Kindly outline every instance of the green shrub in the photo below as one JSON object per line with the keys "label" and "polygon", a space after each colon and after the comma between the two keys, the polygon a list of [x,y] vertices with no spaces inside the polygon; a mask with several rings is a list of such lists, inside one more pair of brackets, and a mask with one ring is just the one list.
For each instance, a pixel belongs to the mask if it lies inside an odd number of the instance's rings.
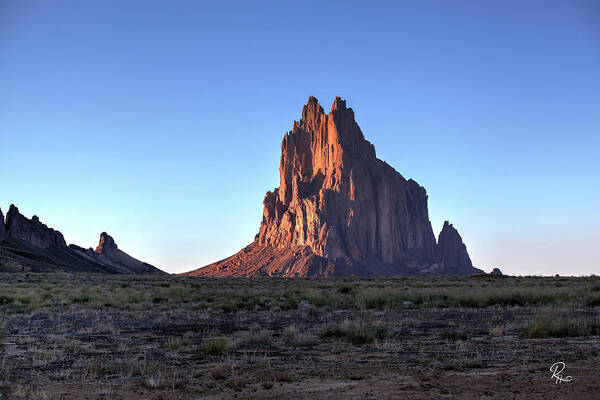
{"label": "green shrub", "polygon": [[320,333],[320,338],[341,338],[346,336],[348,329],[339,323],[328,323],[321,328]]}
{"label": "green shrub", "polygon": [[238,306],[237,302],[233,301],[229,301],[227,302],[221,306],[222,311],[225,313],[234,313],[238,311]]}
{"label": "green shrub", "polygon": [[233,339],[230,343],[229,348],[235,350],[254,346],[269,345],[272,340],[272,336],[273,332],[269,330],[265,329],[250,329],[252,330],[238,332],[234,335]]}
{"label": "green shrub", "polygon": [[167,346],[169,349],[175,351],[187,346],[191,343],[189,339],[185,338],[172,337],[168,339]]}
{"label": "green shrub", "polygon": [[343,285],[343,286],[338,287],[337,291],[342,294],[348,294],[352,293],[353,289],[352,287],[347,285]]}
{"label": "green shrub", "polygon": [[369,326],[363,324],[363,325],[356,326],[352,329],[347,332],[346,338],[348,342],[354,345],[361,345],[371,343],[375,340],[375,332],[373,328]]}
{"label": "green shrub", "polygon": [[168,302],[168,298],[167,298],[163,296],[158,296],[156,295],[151,298],[152,303],[156,303],[154,304],[160,303],[164,303]]}
{"label": "green shrub", "polygon": [[283,334],[283,340],[286,345],[291,346],[307,347],[311,347],[316,344],[317,341],[315,336],[309,333],[303,332],[298,329],[294,324],[285,328]]}
{"label": "green shrub", "polygon": [[376,339],[383,339],[388,337],[388,328],[380,324],[375,324],[373,325],[365,322],[355,323],[347,320],[337,323],[330,323],[326,324],[320,329],[320,338],[344,338],[350,343],[354,345],[361,345],[371,343]]}
{"label": "green shrub", "polygon": [[598,334],[600,330],[600,325],[599,323],[583,319],[570,318],[558,315],[554,312],[547,312],[537,316],[524,327],[522,335],[527,338],[548,338],[552,337],[557,338],[574,337],[594,335]]}
{"label": "green shrub", "polygon": [[217,338],[208,341],[201,345],[199,352],[204,355],[219,355],[223,354],[228,346],[229,342],[227,339],[221,338]]}
{"label": "green shrub", "polygon": [[592,307],[600,306],[600,295],[594,295],[596,296],[591,296],[587,298],[586,303],[587,306]]}
{"label": "green shrub", "polygon": [[450,329],[443,329],[440,334],[440,338],[446,340],[450,340],[454,341],[461,340],[467,340],[469,337],[466,333],[460,332],[456,330]]}

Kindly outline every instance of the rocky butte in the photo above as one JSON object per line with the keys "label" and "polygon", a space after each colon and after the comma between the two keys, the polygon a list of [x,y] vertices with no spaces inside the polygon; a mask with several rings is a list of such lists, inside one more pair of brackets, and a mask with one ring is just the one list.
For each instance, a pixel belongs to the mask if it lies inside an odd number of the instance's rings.
{"label": "rocky butte", "polygon": [[357,275],[362,276],[406,275],[463,275],[483,273],[472,265],[465,245],[456,229],[446,221],[437,242],[429,220],[426,190],[412,179],[406,179],[385,162],[377,158],[374,146],[366,140],[355,119],[353,110],[340,97],[336,98],[329,113],[325,113],[315,97],[311,97],[303,108],[301,121],[294,121],[292,130],[285,134],[281,145],[280,186],[265,195],[262,221],[259,231],[252,243],[233,256],[188,273],[189,275],[224,276],[281,276],[288,277]]}

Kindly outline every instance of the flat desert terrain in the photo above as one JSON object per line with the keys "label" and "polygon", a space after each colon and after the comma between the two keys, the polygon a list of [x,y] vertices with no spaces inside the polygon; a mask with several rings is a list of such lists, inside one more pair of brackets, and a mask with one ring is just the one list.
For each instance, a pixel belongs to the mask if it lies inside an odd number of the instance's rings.
{"label": "flat desert terrain", "polygon": [[[0,399],[273,399],[599,399],[600,387],[600,278],[476,277],[289,279],[222,279],[167,276],[161,277],[0,273]],[[566,381],[552,379],[551,366],[559,361],[557,375]]]}

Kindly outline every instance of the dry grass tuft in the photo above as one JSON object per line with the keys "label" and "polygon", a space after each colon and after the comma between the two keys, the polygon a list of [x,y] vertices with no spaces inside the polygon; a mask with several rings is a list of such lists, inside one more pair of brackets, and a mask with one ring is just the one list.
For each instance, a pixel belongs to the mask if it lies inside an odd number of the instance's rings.
{"label": "dry grass tuft", "polygon": [[314,346],[317,342],[317,338],[313,335],[302,331],[295,325],[290,325],[284,329],[283,334],[283,341],[286,345],[291,346],[306,347],[310,347]]}
{"label": "dry grass tuft", "polygon": [[595,335],[600,334],[600,324],[597,319],[587,318],[575,318],[563,315],[554,310],[549,310],[538,314],[525,326],[522,332],[522,336],[526,338],[553,338],[575,337]]}

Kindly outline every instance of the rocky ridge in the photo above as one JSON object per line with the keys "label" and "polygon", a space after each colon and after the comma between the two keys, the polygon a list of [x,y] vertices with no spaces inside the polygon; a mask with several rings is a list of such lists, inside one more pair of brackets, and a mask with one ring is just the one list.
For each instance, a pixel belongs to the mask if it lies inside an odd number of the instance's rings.
{"label": "rocky ridge", "polygon": [[63,236],[60,232],[55,230],[40,222],[39,218],[35,214],[30,220],[21,214],[16,206],[11,205],[6,216],[6,236],[23,240],[37,247],[45,249],[51,246],[60,247],[66,247],[66,243]]}
{"label": "rocky ridge", "polygon": [[30,219],[21,214],[15,205],[10,205],[5,219],[0,209],[0,272],[28,271],[39,272],[66,271],[79,272],[138,274],[165,274],[161,270],[151,265],[138,260],[118,249],[112,237],[104,232],[101,236],[99,245],[96,250],[83,248],[72,244],[68,246],[61,232],[53,229],[42,223],[36,215]]}
{"label": "rocky ridge", "polygon": [[101,232],[99,243],[95,250],[91,248],[85,250],[75,246],[70,246],[76,251],[95,261],[108,265],[118,270],[122,273],[129,274],[164,274],[164,272],[150,264],[143,262],[132,257],[119,249],[113,238],[105,232]]}

